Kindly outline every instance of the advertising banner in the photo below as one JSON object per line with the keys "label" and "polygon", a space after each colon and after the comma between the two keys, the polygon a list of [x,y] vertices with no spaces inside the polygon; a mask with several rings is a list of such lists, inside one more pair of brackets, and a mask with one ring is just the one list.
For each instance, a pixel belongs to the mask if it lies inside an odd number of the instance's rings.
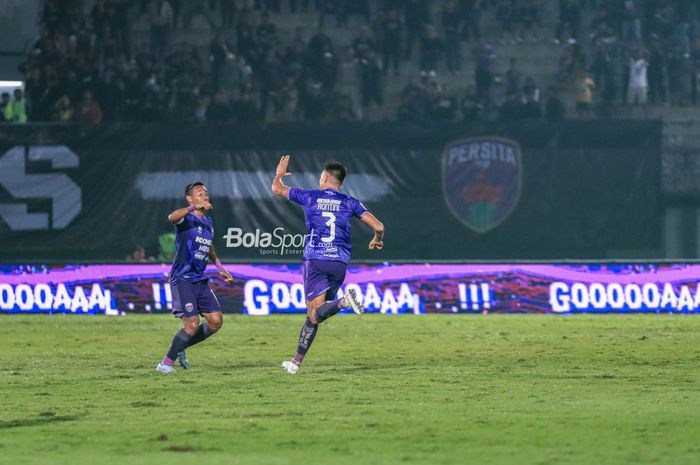
{"label": "advertising banner", "polygon": [[378,254],[367,249],[372,232],[358,220],[353,227],[353,258],[361,260],[535,260],[635,258],[661,249],[660,123],[651,121],[541,123],[420,126],[393,124],[353,124],[317,127],[282,125],[263,127],[118,125],[93,127],[0,128],[0,260],[7,262],[46,261],[121,261],[141,245],[148,257],[159,255],[159,237],[174,230],[166,217],[172,210],[186,206],[184,186],[197,180],[206,183],[214,209],[208,212],[214,223],[217,254],[231,260],[299,261],[306,229],[303,211],[297,205],[274,196],[269,188],[281,154],[292,154],[287,185],[316,190],[325,160],[340,160],[349,171],[341,190],[357,198],[387,226],[386,247]]}
{"label": "advertising banner", "polygon": [[[459,313],[621,313],[633,312],[700,313],[700,264],[648,264],[372,264],[351,265],[339,295],[353,287],[362,300],[367,312],[388,314]],[[0,313],[54,313],[122,315],[129,313],[168,313],[172,308],[172,295],[168,280],[169,266],[159,264],[42,266],[33,265],[0,267]],[[305,302],[300,265],[235,265],[226,266],[235,278],[233,284],[224,283],[213,268],[208,270],[211,285],[225,312],[262,316],[283,313],[305,313]]]}

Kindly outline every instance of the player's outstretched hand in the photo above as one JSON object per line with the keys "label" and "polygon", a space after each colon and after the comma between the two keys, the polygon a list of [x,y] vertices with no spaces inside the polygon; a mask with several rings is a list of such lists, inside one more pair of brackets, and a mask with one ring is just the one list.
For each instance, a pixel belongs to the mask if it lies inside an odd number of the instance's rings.
{"label": "player's outstretched hand", "polygon": [[232,283],[234,279],[232,275],[227,271],[224,270],[219,272],[221,276],[225,278],[226,283]]}
{"label": "player's outstretched hand", "polygon": [[276,169],[276,175],[282,177],[290,176],[292,173],[287,171],[290,159],[290,155],[285,155],[283,156],[282,156],[278,165]]}
{"label": "player's outstretched hand", "polygon": [[383,249],[383,241],[380,240],[372,239],[369,244],[369,250],[379,250]]}

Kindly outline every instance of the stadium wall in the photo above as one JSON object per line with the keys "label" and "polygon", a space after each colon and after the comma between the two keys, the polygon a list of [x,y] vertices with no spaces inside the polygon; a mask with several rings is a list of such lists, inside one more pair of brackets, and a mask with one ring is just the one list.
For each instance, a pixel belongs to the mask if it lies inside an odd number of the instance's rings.
{"label": "stadium wall", "polygon": [[298,263],[305,229],[302,212],[295,205],[272,197],[269,187],[280,154],[292,153],[290,185],[314,188],[324,159],[338,159],[347,165],[350,173],[344,189],[364,202],[387,226],[386,248],[379,254],[370,254],[366,245],[370,233],[356,224],[352,257],[361,260],[537,260],[637,258],[640,250],[653,257],[661,248],[661,227],[664,205],[660,179],[661,123],[656,121],[574,121],[557,124],[541,123],[417,126],[396,123],[376,124],[344,124],[335,126],[277,125],[250,127],[219,125],[152,125],[136,123],[92,126],[66,125],[9,126],[0,128],[0,235],[7,246],[0,248],[1,263],[42,263],[111,262],[121,259],[139,245],[152,247],[159,235],[172,229],[166,218],[168,212],[184,205],[183,187],[199,179],[208,185],[212,201],[218,254],[230,261]]}

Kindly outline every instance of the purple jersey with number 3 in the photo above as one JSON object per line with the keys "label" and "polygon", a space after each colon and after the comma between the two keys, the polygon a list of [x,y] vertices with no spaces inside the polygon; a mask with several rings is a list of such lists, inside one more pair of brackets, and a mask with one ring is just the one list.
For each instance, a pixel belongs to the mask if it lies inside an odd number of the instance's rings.
{"label": "purple jersey with number 3", "polygon": [[298,188],[290,188],[288,195],[289,200],[302,205],[305,211],[307,234],[304,256],[304,260],[326,260],[341,261],[347,264],[350,260],[351,248],[351,223],[353,216],[362,217],[367,211],[363,204],[354,198],[332,189],[320,190],[309,190]]}

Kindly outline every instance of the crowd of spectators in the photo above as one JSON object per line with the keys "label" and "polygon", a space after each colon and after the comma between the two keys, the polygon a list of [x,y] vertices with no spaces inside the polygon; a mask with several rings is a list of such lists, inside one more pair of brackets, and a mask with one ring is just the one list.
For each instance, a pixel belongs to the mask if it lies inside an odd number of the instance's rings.
{"label": "crowd of spectators", "polygon": [[[568,100],[575,103],[575,114],[581,117],[593,116],[597,109],[623,104],[641,106],[649,104],[697,105],[700,79],[700,8],[694,0],[180,0],[44,0],[39,25],[39,37],[21,68],[26,75],[25,90],[2,96],[0,110],[5,121],[75,121],[85,123],[108,121],[172,121],[258,123],[268,121],[353,121],[386,106],[385,86],[389,80],[408,82],[399,93],[398,110],[383,117],[414,121],[564,119]],[[546,43],[562,49],[558,72],[542,91],[514,57],[506,69],[496,69],[497,47],[504,44]],[[205,23],[212,37],[206,53],[192,44],[173,40],[177,30],[191,28],[195,20]],[[288,14],[317,14],[317,23],[295,29],[290,39],[278,31]],[[149,42],[133,41],[132,22],[148,19]],[[342,72],[356,73],[356,92],[339,85]],[[354,38],[348,43],[337,44],[329,30],[341,28]],[[488,32],[482,25],[486,17],[492,20]],[[461,72],[468,65],[474,74]],[[556,20],[545,23],[546,15]]]}

